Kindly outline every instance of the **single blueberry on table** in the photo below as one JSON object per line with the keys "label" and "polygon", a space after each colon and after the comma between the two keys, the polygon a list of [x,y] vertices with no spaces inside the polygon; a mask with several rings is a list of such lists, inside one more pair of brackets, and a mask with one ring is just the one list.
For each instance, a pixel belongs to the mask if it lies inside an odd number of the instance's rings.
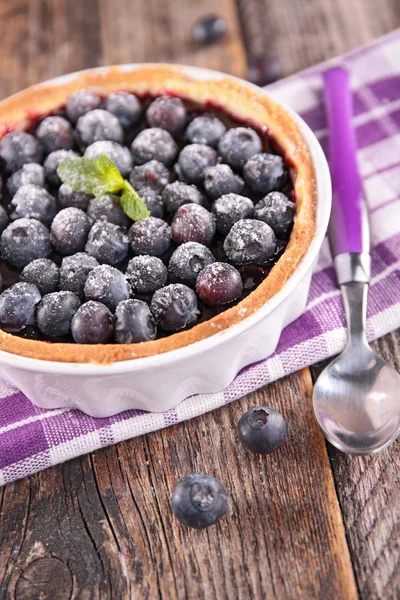
{"label": "single blueberry on table", "polygon": [[225,162],[234,169],[242,169],[249,158],[255,154],[260,153],[262,149],[261,141],[257,133],[252,128],[237,127],[228,130],[221,139],[218,146],[219,153],[224,161]]}
{"label": "single blueberry on table", "polygon": [[207,168],[216,164],[217,162],[217,154],[215,150],[209,146],[204,144],[189,144],[183,148],[179,155],[178,161],[176,169],[180,179],[187,183],[200,184],[204,181],[205,173]]}
{"label": "single blueberry on table", "polygon": [[58,204],[61,209],[66,208],[78,208],[84,211],[88,208],[89,203],[91,199],[91,196],[83,192],[79,192],[72,189],[68,184],[64,183],[60,187],[58,191],[58,197],[57,195]]}
{"label": "single blueberry on table", "polygon": [[70,159],[79,158],[80,155],[76,152],[72,150],[56,150],[48,155],[45,160],[43,164],[45,176],[47,181],[51,186],[55,187],[59,187],[62,183],[57,173],[58,167],[62,161],[66,159]]}
{"label": "single blueberry on table", "polygon": [[203,195],[197,187],[193,185],[190,185],[180,181],[175,181],[165,187],[162,194],[162,198],[166,209],[169,214],[175,214],[178,209],[185,204],[195,203],[196,204],[203,205],[204,199]]}
{"label": "single blueberry on table", "polygon": [[108,265],[101,265],[91,270],[87,278],[84,288],[84,292],[86,300],[94,300],[103,303],[113,312],[121,301],[129,299],[129,287],[125,276],[117,269]]}
{"label": "single blueberry on table", "polygon": [[133,141],[131,145],[131,150],[134,160],[137,165],[141,165],[150,161],[155,160],[162,163],[167,167],[172,165],[178,153],[178,147],[175,141],[169,132],[160,128],[149,128],[140,132]]}
{"label": "single blueberry on table", "polygon": [[24,267],[20,275],[20,281],[22,281],[33,284],[37,287],[42,296],[53,292],[57,291],[59,283],[60,273],[59,267],[51,260],[46,258],[40,258],[34,260]]}
{"label": "single blueberry on table", "polygon": [[11,220],[15,220],[23,218],[32,218],[42,222],[47,226],[50,226],[57,212],[57,208],[55,198],[45,189],[33,184],[26,184],[19,188],[15,194],[10,204],[10,208],[12,211],[10,215]]}
{"label": "single blueberry on table", "polygon": [[204,268],[200,273],[196,282],[196,291],[200,299],[206,304],[211,306],[215,306],[227,304],[236,300],[240,297],[243,291],[243,284],[240,274],[235,267],[227,263],[216,262]]}
{"label": "single blueberry on table", "polygon": [[165,331],[169,331],[173,332],[178,331],[195,322],[199,313],[196,295],[192,289],[185,285],[178,283],[171,284],[156,291],[153,296],[150,306],[151,311],[156,320],[159,327]]}
{"label": "single blueberry on table", "polygon": [[69,150],[73,148],[74,144],[74,138],[72,126],[68,120],[60,116],[49,116],[42,120],[36,130],[36,136],[41,142],[46,154],[48,154],[60,149]]}
{"label": "single blueberry on table", "polygon": [[133,159],[131,153],[128,148],[114,141],[104,140],[99,140],[87,147],[84,154],[85,157],[97,160],[102,154],[114,161],[123,178],[126,178],[130,172],[133,166]]}
{"label": "single blueberry on table", "polygon": [[67,116],[74,125],[81,116],[99,107],[101,103],[101,97],[95,93],[85,90],[80,90],[71,96],[67,102],[66,109]]}
{"label": "single blueberry on table", "polygon": [[102,303],[95,301],[88,301],[80,306],[74,315],[71,325],[71,331],[75,342],[79,344],[105,344],[110,340],[113,334],[113,319],[112,314],[108,308]]}
{"label": "single blueberry on table", "polygon": [[116,116],[124,128],[129,128],[138,124],[141,118],[142,113],[142,109],[139,99],[133,94],[128,92],[120,91],[108,95],[105,102],[105,106],[106,110]]}
{"label": "single blueberry on table", "polygon": [[279,412],[269,407],[262,406],[253,408],[243,414],[238,423],[238,431],[240,440],[251,452],[259,454],[269,454],[280,448],[286,439],[287,435],[287,428],[285,420]]}
{"label": "single blueberry on table", "polygon": [[176,484],[172,493],[171,502],[172,511],[177,518],[184,524],[191,527],[199,529],[213,525],[224,515],[227,509],[228,496],[226,490],[216,478],[207,474],[192,474],[183,478]]}
{"label": "single blueberry on table", "polygon": [[274,231],[277,236],[285,235],[291,226],[292,226],[295,212],[295,203],[291,202],[283,193],[274,191],[270,193],[258,202],[255,207],[255,218],[268,224]]}
{"label": "single blueberry on table", "polygon": [[268,261],[274,254],[277,246],[275,234],[271,227],[264,222],[250,219],[243,219],[233,225],[224,241],[224,250],[229,260],[236,264],[241,265],[249,263],[262,264]]}
{"label": "single blueberry on table", "polygon": [[38,306],[37,311],[36,320],[38,328],[43,334],[52,337],[61,337],[70,333],[72,319],[81,304],[80,300],[73,292],[67,291],[60,291],[48,294],[44,296]]}
{"label": "single blueberry on table", "polygon": [[140,300],[135,299],[122,301],[117,307],[115,313],[115,332],[114,336],[117,343],[124,344],[138,343],[156,339],[157,335],[157,325],[148,305],[144,302]]}
{"label": "single blueberry on table", "polygon": [[91,226],[90,220],[84,211],[80,209],[71,207],[61,210],[55,217],[51,226],[51,242],[57,251],[63,255],[70,255],[84,250]]}
{"label": "single blueberry on table", "polygon": [[0,241],[1,257],[15,267],[21,269],[33,260],[37,258],[47,258],[51,253],[50,232],[44,224],[34,219],[22,218],[8,225],[1,235]]}
{"label": "single blueberry on table", "polygon": [[161,192],[170,181],[170,175],[169,171],[164,164],[156,160],[152,160],[148,162],[134,167],[129,176],[129,181],[134,188],[138,193],[144,187],[153,189],[158,192]]}
{"label": "single blueberry on table", "polygon": [[24,164],[31,163],[41,163],[43,156],[43,148],[39,141],[32,135],[25,132],[17,131],[6,134],[0,141],[0,157],[3,161],[7,172],[14,172],[20,169]]}
{"label": "single blueberry on table", "polygon": [[205,172],[204,187],[208,197],[212,200],[216,200],[223,195],[231,193],[238,194],[242,192],[244,185],[244,181],[239,175],[235,174],[229,166],[225,164],[217,164],[217,165],[207,168]]}
{"label": "single blueberry on table", "polygon": [[174,135],[180,132],[184,128],[186,121],[186,109],[184,104],[180,98],[175,98],[167,96],[160,96],[151,102],[146,112],[146,117],[150,127],[158,127],[168,131],[169,132]]}
{"label": "single blueberry on table", "polygon": [[206,45],[214,43],[222,39],[226,34],[228,29],[226,21],[221,17],[217,15],[209,15],[200,19],[195,25],[193,29],[192,34],[194,41],[200,44]]}
{"label": "single blueberry on table", "polygon": [[222,196],[215,201],[212,208],[212,212],[216,218],[216,227],[218,232],[225,236],[228,234],[232,226],[238,221],[244,219],[250,219],[254,214],[254,203],[248,198],[237,194],[231,193]]}
{"label": "single blueberry on table", "polygon": [[13,197],[20,188],[25,185],[30,184],[43,188],[45,187],[45,174],[43,166],[35,163],[28,163],[24,165],[17,171],[12,174],[7,181],[7,190],[10,197]]}
{"label": "single blueberry on table", "polygon": [[187,127],[185,135],[190,143],[201,144],[205,144],[210,146],[216,148],[221,137],[226,131],[226,127],[220,119],[209,113],[205,113],[195,118]]}
{"label": "single blueberry on table", "polygon": [[216,229],[215,216],[200,205],[194,204],[185,204],[179,208],[174,217],[171,226],[172,238],[175,243],[179,245],[190,241],[197,242],[206,246],[210,245],[215,234]]}
{"label": "single blueberry on table", "polygon": [[87,211],[88,217],[93,221],[104,220],[124,228],[128,228],[131,222],[120,206],[120,200],[119,196],[109,194],[103,196],[91,199]]}
{"label": "single blueberry on table", "polygon": [[100,263],[105,263],[110,265],[114,265],[124,260],[128,254],[129,246],[129,241],[128,236],[123,229],[116,225],[107,221],[101,220],[95,222],[90,230],[87,242],[85,248],[85,252],[94,257]]}
{"label": "single blueberry on table", "polygon": [[81,147],[85,148],[98,141],[107,140],[123,144],[124,133],[121,125],[116,116],[102,109],[96,109],[88,112],[79,118],[76,127],[76,134]]}
{"label": "single blueberry on table", "polygon": [[180,282],[189,285],[194,285],[201,271],[206,267],[213,263],[215,259],[211,251],[205,246],[196,242],[187,242],[178,247],[171,256],[169,263],[168,270],[172,282]]}
{"label": "single blueberry on table", "polygon": [[164,286],[167,280],[167,268],[161,260],[154,256],[143,255],[132,258],[128,263],[126,271],[126,276],[130,284],[131,288],[133,294],[154,293],[158,289]]}
{"label": "single blueberry on table", "polygon": [[4,291],[0,296],[0,328],[11,333],[21,331],[27,326],[33,324],[36,306],[41,301],[41,295],[37,287],[31,283],[19,282]]}
{"label": "single blueberry on table", "polygon": [[99,265],[98,261],[93,257],[83,252],[79,252],[71,256],[64,257],[61,264],[59,278],[59,286],[60,290],[71,291],[75,293],[81,300],[84,299],[84,287],[88,276],[91,270]]}
{"label": "single blueberry on table", "polygon": [[282,190],[288,180],[288,171],[281,156],[267,153],[261,153],[253,156],[248,160],[244,166],[243,171],[244,177],[249,186],[255,191],[261,193],[268,193],[274,190],[278,191]]}
{"label": "single blueberry on table", "polygon": [[133,223],[128,233],[132,251],[135,256],[144,255],[160,256],[167,251],[171,244],[171,229],[167,223],[161,219],[150,216],[143,220]]}

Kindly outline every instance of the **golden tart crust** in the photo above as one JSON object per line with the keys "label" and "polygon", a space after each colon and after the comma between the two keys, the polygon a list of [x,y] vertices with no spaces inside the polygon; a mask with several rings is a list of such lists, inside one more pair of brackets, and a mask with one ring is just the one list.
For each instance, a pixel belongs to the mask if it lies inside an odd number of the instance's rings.
{"label": "golden tart crust", "polygon": [[24,339],[0,330],[0,350],[37,359],[62,362],[103,364],[160,354],[192,344],[236,324],[256,311],[281,289],[294,271],[305,254],[316,231],[316,177],[310,154],[297,125],[289,114],[269,97],[257,92],[239,80],[228,76],[196,78],[185,67],[164,65],[142,65],[137,68],[112,66],[99,70],[91,70],[67,76],[58,82],[34,86],[3,101],[0,105],[0,138],[11,129],[24,129],[35,116],[49,113],[64,105],[70,96],[79,89],[88,89],[105,95],[114,91],[125,90],[139,94],[155,96],[165,92],[179,96],[184,99],[224,110],[233,117],[246,121],[249,125],[269,132],[282,151],[291,168],[297,205],[294,227],[286,250],[265,279],[252,293],[235,306],[192,328],[157,340],[135,344],[82,345],[70,343],[53,343]]}

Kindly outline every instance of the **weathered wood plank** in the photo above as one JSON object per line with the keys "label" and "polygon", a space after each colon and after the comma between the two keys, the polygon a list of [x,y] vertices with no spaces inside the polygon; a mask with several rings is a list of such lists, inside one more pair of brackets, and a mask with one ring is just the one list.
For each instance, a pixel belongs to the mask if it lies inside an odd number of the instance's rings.
{"label": "weathered wood plank", "polygon": [[[234,404],[184,424],[121,444],[43,472],[5,488],[0,523],[0,564],[5,566],[0,590],[18,598],[29,598],[29,590],[44,588],[51,598],[54,578],[59,581],[58,598],[69,597],[73,580],[72,597],[132,598],[202,598],[206,599],[267,598],[345,598],[349,600],[357,597],[341,518],[324,442],[311,416],[311,380],[307,370],[288,379],[278,382]],[[169,499],[174,484],[181,476],[194,471],[212,473],[222,481],[230,495],[228,515],[217,526],[202,532],[188,529],[179,524],[170,512]],[[247,453],[238,440],[236,426],[239,415],[255,403],[276,406],[287,418],[289,437],[284,446],[273,455],[263,458]],[[42,588],[45,578],[49,579],[48,587]]]}

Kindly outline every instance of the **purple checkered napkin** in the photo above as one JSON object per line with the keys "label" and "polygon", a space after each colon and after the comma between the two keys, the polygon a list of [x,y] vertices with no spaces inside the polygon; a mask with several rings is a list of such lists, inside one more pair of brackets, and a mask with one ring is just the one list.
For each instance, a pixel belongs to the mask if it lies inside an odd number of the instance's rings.
{"label": "purple checkered napkin", "polygon": [[[192,396],[170,411],[161,414],[129,411],[110,418],[94,419],[75,410],[60,410],[48,411],[34,407],[21,392],[0,380],[0,485],[93,450],[191,418],[221,406],[283,376],[340,352],[344,347],[346,336],[341,298],[328,248],[325,243],[313,277],[307,306],[304,315],[284,330],[278,347],[274,355],[243,370],[229,387],[220,393]],[[400,327],[400,29],[368,46],[342,57],[339,62],[348,66],[351,71],[354,90],[355,124],[359,150],[358,157],[367,197],[372,233],[372,278],[369,297],[367,330],[369,339],[374,339]],[[327,131],[323,103],[321,73],[336,59],[276,83],[269,88],[277,99],[284,102],[300,113],[315,132],[325,149],[327,145]]]}

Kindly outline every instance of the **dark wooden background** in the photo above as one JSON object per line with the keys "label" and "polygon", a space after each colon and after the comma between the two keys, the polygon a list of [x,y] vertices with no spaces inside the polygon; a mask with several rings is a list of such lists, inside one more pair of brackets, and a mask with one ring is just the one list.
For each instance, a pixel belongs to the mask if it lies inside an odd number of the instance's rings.
{"label": "dark wooden background", "polygon": [[[0,599],[51,599],[227,599],[372,599],[400,598],[400,442],[377,457],[349,458],[326,445],[313,420],[309,407],[316,368],[295,374],[226,407],[192,421],[102,450],[0,488]],[[70,71],[102,64],[137,61],[172,61],[207,66],[246,77],[247,61],[261,54],[278,56],[283,76],[366,42],[400,25],[400,0],[238,0],[151,0],[0,0],[0,98],[35,82]],[[218,525],[203,532],[185,529],[170,515],[169,498],[174,484],[181,476],[194,471],[205,471],[216,475],[232,494],[228,514]],[[238,443],[235,427],[239,417],[248,406],[267,403],[281,410],[289,423],[289,440],[280,451],[264,459],[247,454]],[[199,17],[216,12],[227,19],[230,34],[223,43],[198,49],[191,41],[191,28]],[[400,333],[389,335],[374,345],[379,353],[400,368]]]}

